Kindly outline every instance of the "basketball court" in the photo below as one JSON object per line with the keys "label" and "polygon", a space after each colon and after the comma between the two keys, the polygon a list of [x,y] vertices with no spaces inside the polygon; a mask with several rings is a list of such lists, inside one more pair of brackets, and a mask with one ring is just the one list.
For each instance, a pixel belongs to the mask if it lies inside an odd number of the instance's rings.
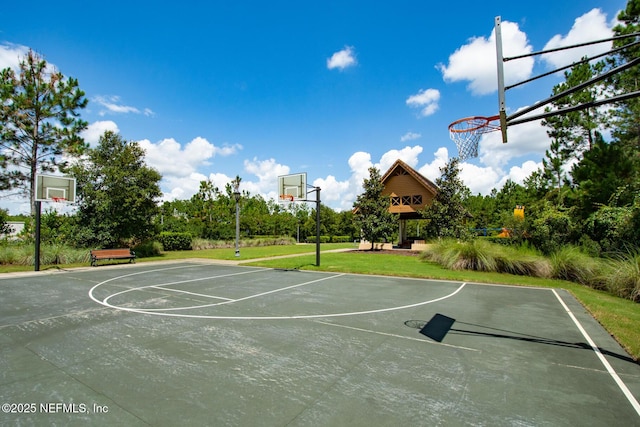
{"label": "basketball court", "polygon": [[188,262],[107,266],[58,272],[0,276],[0,383],[3,404],[0,424],[117,425],[264,425],[268,426],[347,425],[640,425],[640,365],[636,364],[572,296],[565,291],[402,278],[282,270],[194,261]]}

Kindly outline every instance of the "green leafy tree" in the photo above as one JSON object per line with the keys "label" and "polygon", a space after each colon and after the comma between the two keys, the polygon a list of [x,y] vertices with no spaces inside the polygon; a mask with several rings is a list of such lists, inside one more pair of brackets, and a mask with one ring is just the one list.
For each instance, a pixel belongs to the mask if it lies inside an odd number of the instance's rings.
{"label": "green leafy tree", "polygon": [[153,219],[159,211],[156,203],[161,194],[159,183],[161,176],[156,170],[145,165],[144,160],[144,150],[135,142],[127,142],[118,134],[108,131],[100,139],[98,146],[94,149],[89,149],[85,161],[76,163],[70,170],[77,180],[77,201],[79,209],[77,215],[77,235],[79,245],[93,247],[99,246],[109,248],[153,237],[155,230]]}
{"label": "green leafy tree", "polygon": [[44,59],[31,50],[20,63],[19,76],[10,68],[3,69],[0,73],[0,150],[1,154],[0,189],[15,189],[20,193],[29,195],[31,203],[31,213],[35,213],[35,177],[38,172],[56,172],[59,166],[64,167],[63,154],[74,155],[82,153],[86,146],[79,133],[87,127],[87,123],[79,118],[79,110],[86,107],[88,101],[78,86],[78,80],[71,78],[66,78],[58,71],[53,71]]}
{"label": "green leafy tree", "polygon": [[427,235],[439,238],[451,237],[461,239],[465,239],[470,237],[470,233],[467,222],[469,214],[465,207],[465,201],[470,195],[470,191],[463,183],[459,176],[460,171],[458,158],[452,158],[445,166],[440,169],[441,175],[435,182],[439,189],[431,204],[424,209],[421,214],[424,219],[428,220],[425,225]]}
{"label": "green leafy tree", "polygon": [[549,201],[544,201],[537,204],[530,210],[532,218],[527,221],[531,223],[528,231],[530,241],[533,245],[544,253],[549,254],[557,250],[564,245],[575,243],[578,241],[579,228],[574,220],[575,216],[570,210],[560,207]]}
{"label": "green leafy tree", "polygon": [[389,212],[390,202],[389,196],[383,195],[384,187],[379,170],[372,166],[369,170],[369,178],[364,180],[363,187],[364,193],[358,195],[354,207],[354,218],[356,226],[360,231],[363,238],[371,243],[371,250],[373,250],[375,243],[389,238],[396,231],[398,216]]}
{"label": "green leafy tree", "polygon": [[8,211],[3,209],[0,209],[0,236],[5,236],[9,234],[13,231],[13,228],[8,224],[9,214],[8,216]]}

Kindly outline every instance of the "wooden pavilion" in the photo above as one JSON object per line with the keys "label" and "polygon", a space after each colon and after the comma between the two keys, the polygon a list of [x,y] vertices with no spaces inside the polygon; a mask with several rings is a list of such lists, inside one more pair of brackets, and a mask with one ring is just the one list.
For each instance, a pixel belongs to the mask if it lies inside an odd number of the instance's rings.
{"label": "wooden pavilion", "polygon": [[410,166],[401,160],[397,160],[382,177],[382,182],[384,186],[383,194],[390,197],[390,203],[389,212],[399,214],[399,229],[397,246],[402,247],[410,247],[417,248],[417,245],[424,244],[424,241],[412,241],[407,239],[406,230],[406,221],[412,219],[420,219],[422,218],[419,212],[431,203],[438,191],[438,187],[431,181],[422,175]]}

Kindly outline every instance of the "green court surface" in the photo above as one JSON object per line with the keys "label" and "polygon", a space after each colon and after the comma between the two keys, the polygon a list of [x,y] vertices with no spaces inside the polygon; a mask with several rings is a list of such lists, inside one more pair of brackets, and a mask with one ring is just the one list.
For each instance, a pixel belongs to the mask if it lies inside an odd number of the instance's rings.
{"label": "green court surface", "polygon": [[279,270],[194,262],[107,266],[57,272],[1,276],[0,283],[0,425],[88,425],[165,426],[188,425],[255,426],[429,426],[439,425],[534,426],[640,425],[640,365],[636,364],[567,291],[374,276]]}

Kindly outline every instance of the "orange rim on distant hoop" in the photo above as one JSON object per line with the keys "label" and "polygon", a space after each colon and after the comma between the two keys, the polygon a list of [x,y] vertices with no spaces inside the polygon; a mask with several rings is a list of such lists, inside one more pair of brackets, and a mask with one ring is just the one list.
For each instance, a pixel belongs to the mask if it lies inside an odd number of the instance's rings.
{"label": "orange rim on distant hoop", "polygon": [[295,201],[294,200],[294,196],[289,194],[282,194],[279,196],[281,200],[287,200],[291,202]]}

